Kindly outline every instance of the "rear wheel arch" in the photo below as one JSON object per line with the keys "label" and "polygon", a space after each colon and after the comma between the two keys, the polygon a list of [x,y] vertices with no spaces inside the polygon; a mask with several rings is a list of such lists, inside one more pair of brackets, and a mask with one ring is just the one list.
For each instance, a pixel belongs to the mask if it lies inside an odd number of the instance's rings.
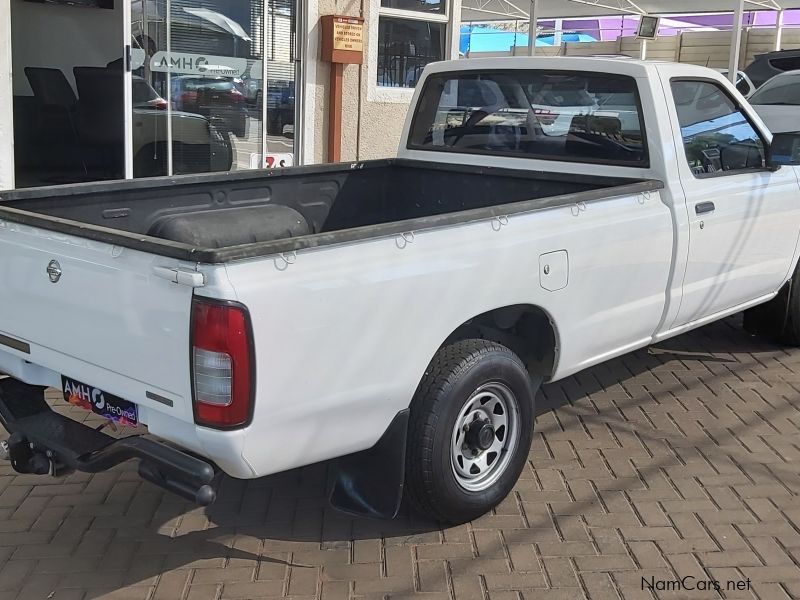
{"label": "rear wheel arch", "polygon": [[531,375],[539,376],[546,380],[552,377],[556,371],[560,352],[560,339],[555,321],[548,311],[539,306],[531,304],[515,304],[496,308],[472,317],[453,330],[440,347],[465,339],[483,339],[501,344],[509,348],[520,357]]}
{"label": "rear wheel arch", "polygon": [[[420,388],[424,388],[432,365],[444,349],[461,341],[480,346],[481,342],[499,344],[509,350],[523,362],[529,381],[535,391],[543,379],[548,379],[554,374],[558,363],[559,339],[554,321],[547,311],[538,306],[526,304],[499,307],[472,317],[453,329],[430,356],[416,382],[417,389],[413,397],[409,397],[407,407],[398,414],[374,447],[340,459],[335,478],[336,484],[330,500],[334,505],[347,512],[375,517],[391,518],[396,514],[403,491],[409,457],[407,453],[407,437],[413,426],[408,420],[418,416],[413,409],[415,396],[419,401]],[[408,443],[415,443],[413,433]],[[532,435],[532,425],[527,435]],[[487,500],[489,506],[493,501]]]}

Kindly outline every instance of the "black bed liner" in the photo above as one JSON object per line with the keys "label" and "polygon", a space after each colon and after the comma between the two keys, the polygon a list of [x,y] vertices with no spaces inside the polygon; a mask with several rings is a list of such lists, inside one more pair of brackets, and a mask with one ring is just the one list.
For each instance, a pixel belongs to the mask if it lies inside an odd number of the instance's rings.
{"label": "black bed liner", "polygon": [[[220,263],[404,233],[509,215],[662,189],[665,185],[659,180],[609,177],[490,167],[478,167],[402,159],[386,159],[342,164],[297,167],[286,170],[221,173],[93,183],[0,192],[0,219],[103,242],[176,259],[204,263]],[[350,206],[339,215],[310,235],[220,248],[203,248],[156,237],[140,232],[94,224],[46,213],[69,212],[71,204],[80,201],[94,209],[105,201],[145,202],[155,196],[188,200],[195,196],[226,198],[228,193],[239,189],[250,190],[255,184],[272,185],[280,183],[302,195],[304,185],[317,180],[343,182],[356,175],[362,178],[354,186],[357,194],[366,195],[370,190],[364,187],[372,184],[393,170],[402,173],[393,177],[413,189],[413,175],[434,172],[451,182],[456,178],[485,178],[488,184],[497,186],[497,195],[503,198],[503,183],[514,184],[519,194],[520,180],[529,181],[531,189],[585,188],[581,191],[523,199],[501,204],[471,208],[463,202],[466,209],[444,207],[441,213],[381,222],[368,222],[377,209],[366,205]],[[447,197],[445,183],[441,183],[442,189],[425,189],[428,205],[405,206],[407,215],[432,209],[429,204],[458,203]],[[109,207],[103,211],[104,219],[128,216]],[[291,205],[291,194],[284,191],[285,198],[275,203]],[[397,186],[398,181],[385,181],[383,187]],[[369,214],[363,217],[357,211],[366,207]],[[336,201],[332,199],[327,208],[331,209]],[[273,198],[267,197],[261,203],[269,203]],[[371,172],[374,178],[362,181]],[[416,169],[409,180],[409,169]]]}

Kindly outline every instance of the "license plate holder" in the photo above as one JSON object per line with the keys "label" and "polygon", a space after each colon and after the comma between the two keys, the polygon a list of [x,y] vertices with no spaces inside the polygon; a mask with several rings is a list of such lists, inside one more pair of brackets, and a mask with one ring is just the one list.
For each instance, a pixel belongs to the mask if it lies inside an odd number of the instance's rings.
{"label": "license plate holder", "polygon": [[69,404],[83,408],[110,420],[125,426],[138,427],[138,410],[136,404],[79,381],[62,376],[62,391],[65,399]]}

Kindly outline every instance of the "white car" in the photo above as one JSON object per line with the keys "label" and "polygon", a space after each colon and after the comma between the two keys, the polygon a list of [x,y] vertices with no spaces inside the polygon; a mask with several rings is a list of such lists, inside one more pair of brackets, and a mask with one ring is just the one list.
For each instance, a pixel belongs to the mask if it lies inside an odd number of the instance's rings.
{"label": "white car", "polygon": [[[403,492],[420,512],[445,522],[467,522],[495,506],[509,493],[523,469],[528,469],[538,386],[746,309],[747,330],[800,345],[800,273],[798,263],[800,135],[772,135],[724,76],[694,65],[586,58],[513,57],[431,63],[421,74],[396,159],[249,172],[185,176],[0,192],[0,372],[0,421],[9,432],[8,454],[17,472],[58,475],[74,470],[99,472],[136,457],[141,477],[203,505],[215,500],[218,472],[246,480],[334,458],[331,502],[348,512],[389,517],[397,512]],[[52,410],[44,400],[45,387],[59,388],[70,403],[130,427],[146,423],[150,435],[117,439]],[[549,89],[540,107],[588,110],[544,131],[524,106],[536,89]],[[617,116],[591,113],[594,102],[573,102],[575,90],[611,100]],[[475,110],[453,114],[454,101]]]}
{"label": "white car", "polygon": [[585,89],[567,89],[548,88],[537,90],[531,97],[531,106],[534,116],[541,126],[546,135],[561,136],[569,131],[575,117],[585,116],[595,112],[598,107],[597,99]]}
{"label": "white car", "polygon": [[748,99],[759,115],[773,133],[800,131],[800,70],[781,73],[770,79]]}
{"label": "white car", "polygon": [[[737,71],[737,76],[735,85],[737,89],[743,96],[748,97],[756,90],[756,86],[753,83],[748,75],[742,70]],[[729,70],[727,69],[717,69],[723,76],[727,77]]]}

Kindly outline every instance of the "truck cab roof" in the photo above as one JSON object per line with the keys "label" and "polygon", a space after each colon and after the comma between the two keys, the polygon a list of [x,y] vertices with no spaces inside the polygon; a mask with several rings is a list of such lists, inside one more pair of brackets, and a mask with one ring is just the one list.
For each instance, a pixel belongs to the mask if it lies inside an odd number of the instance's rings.
{"label": "truck cab roof", "polygon": [[[460,71],[492,71],[507,69],[542,69],[576,71],[587,71],[641,77],[647,77],[649,72],[661,65],[669,64],[675,66],[676,63],[632,58],[622,60],[618,57],[575,57],[516,56],[512,57],[496,57],[442,61],[428,64],[422,77],[437,73]],[[688,76],[711,78],[725,80],[718,72],[706,67],[681,63],[680,68]]]}

